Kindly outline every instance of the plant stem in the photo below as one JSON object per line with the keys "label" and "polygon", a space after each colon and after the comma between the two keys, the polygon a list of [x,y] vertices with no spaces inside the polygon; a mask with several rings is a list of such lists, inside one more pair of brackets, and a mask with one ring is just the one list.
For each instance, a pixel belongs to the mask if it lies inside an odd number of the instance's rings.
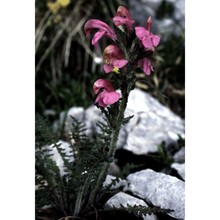
{"label": "plant stem", "polygon": [[[117,122],[116,126],[113,131],[111,137],[110,145],[108,155],[110,161],[113,161],[114,155],[119,134],[121,126],[123,122],[124,117],[124,113],[127,105],[128,97],[130,91],[129,87],[125,82],[123,86],[122,84],[122,100],[121,102],[119,111],[115,119]],[[96,185],[93,191],[91,192],[89,200],[90,200],[90,204],[93,204],[95,200],[97,193],[102,185],[103,181],[104,182],[107,175],[110,164],[110,162],[104,162],[103,166],[100,173],[96,183]]]}
{"label": "plant stem", "polygon": [[97,180],[95,187],[92,191],[89,198],[89,202],[90,204],[94,204],[96,197],[97,193],[102,185],[102,184],[104,181],[106,177],[106,175],[108,171],[110,164],[108,162],[104,162],[103,167],[102,165],[102,169]]}
{"label": "plant stem", "polygon": [[124,114],[127,104],[128,98],[128,94],[127,89],[123,89],[125,90],[122,90],[122,101],[121,103],[119,112],[115,120],[117,121],[116,127],[113,131],[110,144],[110,148],[108,154],[109,158],[111,158],[113,159],[115,151],[118,138],[121,126],[124,118]]}

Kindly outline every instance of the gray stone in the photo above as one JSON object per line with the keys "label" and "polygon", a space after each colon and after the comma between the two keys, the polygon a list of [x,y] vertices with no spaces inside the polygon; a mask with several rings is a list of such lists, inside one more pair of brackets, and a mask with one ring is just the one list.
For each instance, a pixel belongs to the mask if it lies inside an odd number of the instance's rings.
{"label": "gray stone", "polygon": [[132,152],[137,155],[146,154],[150,152],[157,152],[157,146],[163,141],[167,144],[176,143],[178,139],[178,135],[184,137],[184,121],[165,106],[164,106],[157,100],[150,95],[138,89],[135,89],[130,93],[126,111],[124,116],[135,115],[129,122],[126,126],[123,126],[120,132],[119,139],[117,144],[118,148],[123,148],[128,150]]}
{"label": "gray stone", "polygon": [[67,136],[69,137],[70,132],[72,128],[72,124],[73,120],[72,120],[71,116],[75,118],[80,121],[83,121],[84,114],[84,110],[85,111],[83,107],[71,107],[67,112],[65,111],[61,112],[59,116],[59,120],[55,121],[53,125],[53,130],[56,131],[60,131],[64,124],[64,131],[66,135]]}
{"label": "gray stone", "polygon": [[129,191],[136,195],[140,198],[144,199],[147,202],[161,208],[175,210],[168,215],[178,219],[184,219],[185,213],[185,183],[177,178],[172,176],[161,173],[156,172],[150,169],[146,169],[129,175],[127,178],[127,185],[124,189],[124,192]]}
{"label": "gray stone", "polygon": [[174,163],[171,165],[172,168],[176,170],[181,177],[181,178],[185,180],[185,162],[184,164]]}
{"label": "gray stone", "polygon": [[100,109],[99,109],[95,106],[93,105],[89,107],[85,110],[84,115],[84,122],[87,128],[88,128],[86,132],[89,136],[90,134],[91,136],[92,132],[96,131],[96,132],[100,131],[100,130],[96,125],[98,121],[100,121],[104,122],[102,113],[101,113]]}
{"label": "gray stone", "polygon": [[[116,208],[120,208],[120,205],[124,205],[122,206],[127,207],[127,203],[128,204],[132,206],[139,205],[147,207],[149,206],[142,200],[129,195],[123,192],[119,192],[108,200],[105,205],[105,208],[116,207]],[[144,220],[157,220],[157,218],[153,213],[152,215],[148,215],[144,216],[143,217]]]}
{"label": "gray stone", "polygon": [[179,151],[175,153],[173,157],[175,162],[180,163],[185,163],[185,147],[182,147]]}
{"label": "gray stone", "polygon": [[84,120],[83,119],[84,112],[84,108],[82,107],[73,107],[69,109],[67,113],[65,112],[61,112],[60,114],[60,118],[59,122],[62,127],[63,122],[64,124],[65,122],[65,132],[67,133],[71,130],[72,120],[71,116],[75,118],[80,121]]}

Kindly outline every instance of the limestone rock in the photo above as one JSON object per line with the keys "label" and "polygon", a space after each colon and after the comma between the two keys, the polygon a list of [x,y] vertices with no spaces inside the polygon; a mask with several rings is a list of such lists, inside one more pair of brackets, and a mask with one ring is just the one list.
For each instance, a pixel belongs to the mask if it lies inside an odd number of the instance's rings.
{"label": "limestone rock", "polygon": [[124,192],[129,191],[136,195],[140,198],[144,199],[147,202],[161,208],[175,210],[172,212],[168,214],[175,218],[180,219],[184,219],[185,213],[185,183],[175,177],[161,173],[156,172],[150,169],[146,169],[129,175],[127,178],[128,185],[124,188]]}
{"label": "limestone rock", "polygon": [[176,170],[181,177],[181,178],[185,180],[185,162],[184,164],[174,163],[171,165],[172,168]]}
{"label": "limestone rock", "polygon": [[[130,206],[139,205],[148,207],[148,205],[142,200],[129,195],[123,192],[119,192],[108,200],[105,205],[106,208],[113,207],[113,206],[119,208],[121,204],[125,207],[127,207],[127,204],[132,205]],[[152,215],[148,215],[144,216],[143,217],[144,220],[157,220],[157,218],[153,213]]]}
{"label": "limestone rock", "polygon": [[150,95],[144,92],[139,89],[135,89],[130,93],[126,111],[125,114],[127,116],[135,115],[129,122],[126,126],[123,126],[120,132],[119,139],[117,144],[119,148],[123,148],[130,151],[135,154],[139,155],[143,154],[147,154],[149,152],[157,152],[157,146],[163,141],[167,144],[174,143],[179,139],[178,135],[184,137],[184,120],[183,120],[169,109],[161,104],[158,100],[154,98]]}

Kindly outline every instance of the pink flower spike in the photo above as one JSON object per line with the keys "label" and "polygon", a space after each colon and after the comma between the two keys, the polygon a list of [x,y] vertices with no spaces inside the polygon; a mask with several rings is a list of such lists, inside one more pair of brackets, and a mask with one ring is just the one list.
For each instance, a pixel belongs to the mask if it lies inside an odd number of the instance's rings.
{"label": "pink flower spike", "polygon": [[123,59],[123,55],[119,47],[115,45],[110,45],[105,48],[104,53],[103,55],[105,64],[104,64],[103,68],[106,73],[112,72],[115,67],[117,68],[121,68],[125,66],[128,62],[127,60]]}
{"label": "pink flower spike", "polygon": [[138,67],[142,68],[143,70],[146,75],[150,75],[151,71],[153,71],[153,68],[149,60],[150,59],[144,58],[140,60],[139,59],[137,63]]}
{"label": "pink flower spike", "polygon": [[112,85],[108,80],[104,79],[99,79],[94,83],[93,90],[95,94],[98,94],[96,98],[95,103],[104,108],[117,102],[120,98],[120,94],[114,90],[113,86]]}
{"label": "pink flower spike", "polygon": [[92,40],[92,45],[98,46],[97,45],[97,43],[101,37],[106,36],[110,38],[114,41],[116,40],[116,35],[113,29],[105,23],[97,19],[91,19],[86,22],[84,26],[84,31],[87,37],[89,35],[92,30],[96,29],[98,30],[95,34]]}
{"label": "pink flower spike", "polygon": [[117,11],[117,15],[113,18],[114,24],[117,26],[126,25],[127,30],[131,31],[132,30],[132,26],[135,21],[132,19],[130,14],[127,8],[123,6],[119,6],[121,7],[118,7]]}
{"label": "pink flower spike", "polygon": [[141,40],[142,44],[145,48],[150,50],[154,50],[154,47],[158,46],[158,45],[160,41],[160,37],[158,35],[154,35],[151,31],[150,33],[150,29],[152,22],[152,20],[150,16],[147,21],[146,28],[146,29],[142,27],[135,27],[135,31],[137,38],[139,38]]}

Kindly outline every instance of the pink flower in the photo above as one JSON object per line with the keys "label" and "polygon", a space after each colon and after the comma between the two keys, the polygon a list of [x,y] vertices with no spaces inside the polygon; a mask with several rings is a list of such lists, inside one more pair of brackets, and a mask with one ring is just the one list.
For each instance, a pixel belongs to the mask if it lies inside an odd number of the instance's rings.
{"label": "pink flower", "polygon": [[112,28],[110,27],[105,23],[99,20],[95,19],[91,19],[86,22],[84,26],[84,31],[87,37],[93,29],[98,29],[98,30],[94,35],[92,41],[92,45],[97,46],[97,42],[104,36],[106,36],[110,38],[115,41],[116,39],[116,35]]}
{"label": "pink flower", "polygon": [[120,26],[125,24],[127,29],[130,31],[131,29],[132,31],[132,24],[136,21],[132,20],[132,19],[130,14],[127,8],[123,6],[119,6],[121,7],[118,7],[117,11],[117,15],[113,18],[114,23],[116,26]]}
{"label": "pink flower", "polygon": [[152,21],[151,16],[150,16],[147,21],[146,25],[146,29],[142,27],[135,27],[136,36],[142,41],[143,46],[147,49],[154,50],[154,46],[155,47],[159,44],[160,40],[160,37],[150,32],[150,29]]}
{"label": "pink flower", "polygon": [[150,59],[144,58],[139,60],[138,61],[137,63],[138,67],[139,67],[143,69],[143,70],[146,75],[150,75],[151,71],[153,71],[153,68],[149,60]]}
{"label": "pink flower", "polygon": [[93,90],[95,94],[98,94],[96,98],[95,103],[104,108],[108,105],[111,105],[117,102],[120,98],[120,94],[117,92],[115,90],[112,85],[108,80],[104,79],[99,79],[94,83],[93,88]]}
{"label": "pink flower", "polygon": [[123,59],[123,55],[119,47],[115,45],[110,45],[105,48],[103,56],[104,57],[104,61],[105,63],[103,67],[105,72],[108,73],[112,71],[119,71],[119,68],[121,68],[125,66],[128,62],[127,60]]}

